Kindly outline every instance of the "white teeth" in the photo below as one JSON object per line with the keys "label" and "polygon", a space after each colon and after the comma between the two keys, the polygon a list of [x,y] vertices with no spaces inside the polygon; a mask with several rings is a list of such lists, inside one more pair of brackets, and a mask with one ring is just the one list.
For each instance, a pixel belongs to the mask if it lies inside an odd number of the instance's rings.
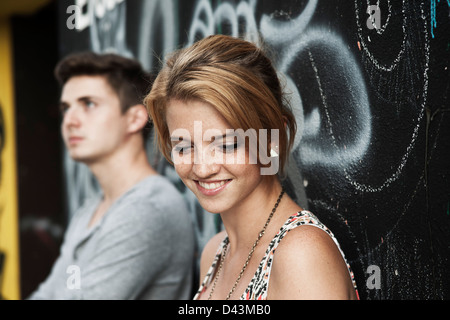
{"label": "white teeth", "polygon": [[214,183],[208,183],[200,181],[199,182],[200,186],[202,186],[204,188],[209,190],[218,188],[226,183],[226,180],[222,180],[222,181]]}

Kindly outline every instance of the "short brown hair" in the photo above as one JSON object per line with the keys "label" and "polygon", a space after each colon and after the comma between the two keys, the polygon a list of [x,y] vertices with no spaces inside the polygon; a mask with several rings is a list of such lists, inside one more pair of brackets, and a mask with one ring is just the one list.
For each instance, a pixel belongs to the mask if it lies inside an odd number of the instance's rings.
{"label": "short brown hair", "polygon": [[295,117],[285,101],[279,79],[271,61],[262,50],[254,44],[244,40],[224,35],[214,35],[203,39],[195,43],[190,47],[177,51],[169,57],[156,79],[150,93],[144,100],[157,132],[157,143],[164,156],[170,162],[171,148],[170,134],[165,120],[166,106],[171,99],[178,99],[184,101],[196,99],[211,104],[225,119],[235,129],[279,129],[279,151],[280,169],[282,173],[295,137],[296,127]]}
{"label": "short brown hair", "polygon": [[[92,52],[72,53],[60,61],[55,68],[54,74],[61,87],[71,78],[77,76],[104,76],[108,83],[118,96],[121,106],[122,113],[124,113],[132,106],[139,104],[143,104],[143,99],[150,90],[153,83],[154,77],[149,73],[144,71],[139,61],[111,53],[103,54],[99,54]],[[150,120],[148,124],[143,130],[144,138],[147,136],[152,127]]]}

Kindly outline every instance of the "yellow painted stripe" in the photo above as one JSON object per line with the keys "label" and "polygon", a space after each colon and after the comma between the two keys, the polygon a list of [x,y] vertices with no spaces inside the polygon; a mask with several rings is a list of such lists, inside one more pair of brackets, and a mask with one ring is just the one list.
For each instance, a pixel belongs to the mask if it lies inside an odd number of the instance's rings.
{"label": "yellow painted stripe", "polygon": [[0,158],[1,163],[0,192],[0,250],[5,253],[6,257],[2,277],[1,293],[3,298],[15,300],[20,299],[20,269],[18,227],[18,208],[16,158],[14,104],[13,69],[12,43],[10,22],[7,17],[0,17],[0,106],[3,117],[3,126],[4,136],[0,138],[2,147]]}

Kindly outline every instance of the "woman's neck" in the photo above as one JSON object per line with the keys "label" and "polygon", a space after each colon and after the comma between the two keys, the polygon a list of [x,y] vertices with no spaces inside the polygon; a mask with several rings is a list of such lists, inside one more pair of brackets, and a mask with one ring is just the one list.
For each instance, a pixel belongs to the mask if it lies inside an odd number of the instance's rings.
{"label": "woman's neck", "polygon": [[[261,185],[236,207],[226,212],[220,214],[230,242],[229,250],[231,255],[236,251],[246,251],[250,250],[264,226],[277,201],[282,189],[281,185],[278,179],[274,179],[277,181],[269,181]],[[276,216],[283,201],[280,201],[280,205],[275,212],[272,220],[278,220]],[[271,226],[271,220],[267,229]]]}

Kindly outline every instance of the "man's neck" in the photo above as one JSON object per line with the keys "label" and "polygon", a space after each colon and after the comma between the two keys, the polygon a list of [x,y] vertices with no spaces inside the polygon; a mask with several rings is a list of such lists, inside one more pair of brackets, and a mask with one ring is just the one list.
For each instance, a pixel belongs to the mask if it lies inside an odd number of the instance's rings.
{"label": "man's neck", "polygon": [[158,173],[149,165],[145,150],[135,154],[125,153],[121,156],[120,154],[116,154],[112,157],[105,159],[100,163],[90,164],[88,166],[98,181],[103,192],[104,197],[96,210],[93,214],[89,223],[89,227],[93,226],[102,218],[109,208],[116,200],[140,181],[151,175],[155,175]]}
{"label": "man's neck", "polygon": [[151,175],[157,174],[155,170],[150,166],[146,155],[145,150],[141,150],[133,154],[133,153],[122,152],[103,160],[101,163],[89,164],[89,167],[99,183],[104,195],[104,201],[112,203],[124,193],[140,181]]}

